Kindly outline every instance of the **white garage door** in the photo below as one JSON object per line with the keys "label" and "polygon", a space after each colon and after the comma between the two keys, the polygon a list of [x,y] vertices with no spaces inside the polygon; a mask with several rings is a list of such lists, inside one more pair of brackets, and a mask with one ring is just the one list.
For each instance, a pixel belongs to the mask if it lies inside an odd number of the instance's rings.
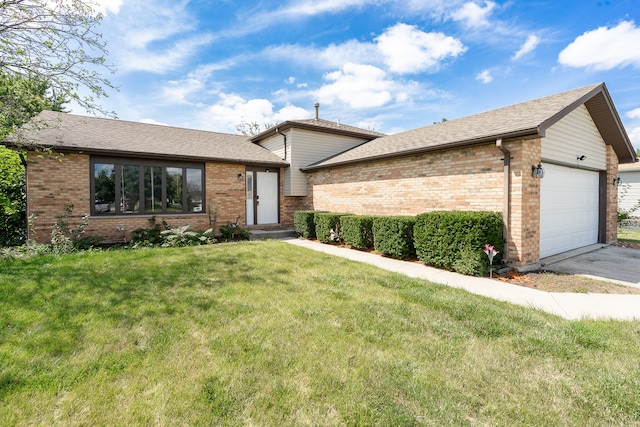
{"label": "white garage door", "polygon": [[597,243],[598,239],[599,209],[599,173],[577,169],[546,164],[544,177],[541,181],[540,224],[540,257],[542,258],[592,244]]}

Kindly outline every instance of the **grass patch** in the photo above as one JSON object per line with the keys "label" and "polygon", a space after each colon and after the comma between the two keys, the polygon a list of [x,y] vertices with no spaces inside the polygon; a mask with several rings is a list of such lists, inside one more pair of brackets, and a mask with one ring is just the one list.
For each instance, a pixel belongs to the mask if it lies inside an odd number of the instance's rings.
{"label": "grass patch", "polygon": [[245,242],[201,247],[89,253],[1,262],[0,273],[0,417],[5,425],[279,425],[630,425],[640,423],[640,364],[640,322],[566,321],[548,314],[500,302],[278,242]]}
{"label": "grass patch", "polygon": [[631,229],[619,228],[618,231],[618,239],[619,241],[630,242],[635,242],[640,243],[640,229]]}

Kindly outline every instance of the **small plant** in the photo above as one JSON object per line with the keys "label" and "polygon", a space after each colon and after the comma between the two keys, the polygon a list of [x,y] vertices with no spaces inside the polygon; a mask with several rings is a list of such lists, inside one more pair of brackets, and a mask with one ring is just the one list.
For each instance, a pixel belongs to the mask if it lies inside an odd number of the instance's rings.
{"label": "small plant", "polygon": [[[72,215],[74,207],[73,203],[67,202],[64,208],[64,214],[56,217],[57,218],[51,232],[51,253],[58,254],[70,253],[79,248],[76,243],[81,240],[89,221],[89,214],[85,214],[82,218],[82,221],[77,225],[75,229],[70,226],[69,219]],[[82,245],[86,245],[85,241]]]}
{"label": "small plant", "polygon": [[138,247],[159,245],[163,243],[163,237],[161,234],[164,230],[168,230],[170,227],[164,220],[160,225],[156,221],[156,217],[153,216],[148,219],[149,227],[147,228],[139,228],[132,231],[130,239],[132,244]]}
{"label": "small plant", "polygon": [[249,238],[249,232],[241,227],[239,223],[239,215],[234,223],[230,222],[225,226],[225,225],[220,226],[220,232],[222,236],[225,241],[239,239],[245,239],[245,240]]}
{"label": "small plant", "polygon": [[188,225],[180,227],[168,229],[161,232],[163,239],[162,247],[181,247],[203,245],[216,243],[216,240],[213,235],[213,229],[209,229],[203,232],[194,231],[190,231]]}
{"label": "small plant", "polygon": [[492,276],[493,268],[492,270],[493,260],[494,256],[498,254],[500,252],[496,250],[495,250],[494,246],[493,246],[488,243],[484,245],[486,246],[483,250],[487,256],[489,261],[489,268],[490,278],[492,278]]}

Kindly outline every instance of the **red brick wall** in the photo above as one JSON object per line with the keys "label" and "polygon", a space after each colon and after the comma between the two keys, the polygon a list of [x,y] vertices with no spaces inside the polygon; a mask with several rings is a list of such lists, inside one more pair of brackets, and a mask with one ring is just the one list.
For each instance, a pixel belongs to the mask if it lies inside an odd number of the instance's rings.
{"label": "red brick wall", "polygon": [[[504,199],[504,174],[503,153],[493,144],[478,146],[401,158],[377,161],[316,171],[309,174],[309,199],[313,209],[371,215],[414,215],[428,211],[438,210],[495,211],[502,212]],[[516,265],[525,265],[537,262],[539,255],[539,200],[540,182],[531,177],[531,165],[540,162],[540,139],[504,142],[504,146],[511,152],[509,231],[508,240],[510,262]]]}
{"label": "red brick wall", "polygon": [[63,215],[67,203],[73,203],[73,216],[69,220],[72,227],[80,223],[83,216],[90,212],[90,205],[89,156],[79,154],[53,155],[44,154],[40,156],[29,152],[27,170],[27,216],[33,215],[37,218],[33,223],[36,229],[35,235],[30,232],[29,237],[43,243],[50,241],[52,225],[56,222],[56,217]]}
{"label": "red brick wall", "polygon": [[[83,154],[66,154],[62,156],[46,156],[40,158],[31,152],[27,169],[27,215],[35,215],[36,234],[29,237],[46,244],[50,239],[51,231],[57,216],[63,215],[66,203],[74,204],[73,213],[69,221],[71,227],[75,228],[85,214],[90,213],[90,156]],[[245,165],[207,163],[205,167],[207,212],[217,212],[216,220],[210,224],[209,215],[205,213],[178,215],[156,215],[156,223],[166,222],[173,227],[188,225],[195,230],[204,230],[214,226],[217,232],[219,226],[239,220],[241,224],[246,224],[245,193],[244,179],[237,180],[238,173],[245,174]],[[91,216],[86,230],[86,235],[103,236],[106,242],[122,242],[126,236],[129,241],[131,230],[148,227],[150,215],[120,215],[118,216]],[[115,229],[124,225],[125,235]]]}
{"label": "red brick wall", "polygon": [[314,209],[358,214],[379,215],[414,215],[427,211],[453,209],[475,211],[481,210],[502,211],[502,195],[503,171],[500,151],[492,144],[441,152],[358,164],[321,170],[311,173],[309,179],[309,197],[312,201]]}

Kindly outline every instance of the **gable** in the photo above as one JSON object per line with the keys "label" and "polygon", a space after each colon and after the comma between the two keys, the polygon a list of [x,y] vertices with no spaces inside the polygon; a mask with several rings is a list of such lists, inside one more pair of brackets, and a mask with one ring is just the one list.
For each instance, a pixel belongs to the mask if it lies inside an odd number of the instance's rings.
{"label": "gable", "polygon": [[[559,121],[546,130],[545,136],[542,140],[542,160],[574,166],[599,170],[606,170],[606,144],[584,103],[565,116]],[[581,161],[576,159],[583,155],[587,157]]]}

